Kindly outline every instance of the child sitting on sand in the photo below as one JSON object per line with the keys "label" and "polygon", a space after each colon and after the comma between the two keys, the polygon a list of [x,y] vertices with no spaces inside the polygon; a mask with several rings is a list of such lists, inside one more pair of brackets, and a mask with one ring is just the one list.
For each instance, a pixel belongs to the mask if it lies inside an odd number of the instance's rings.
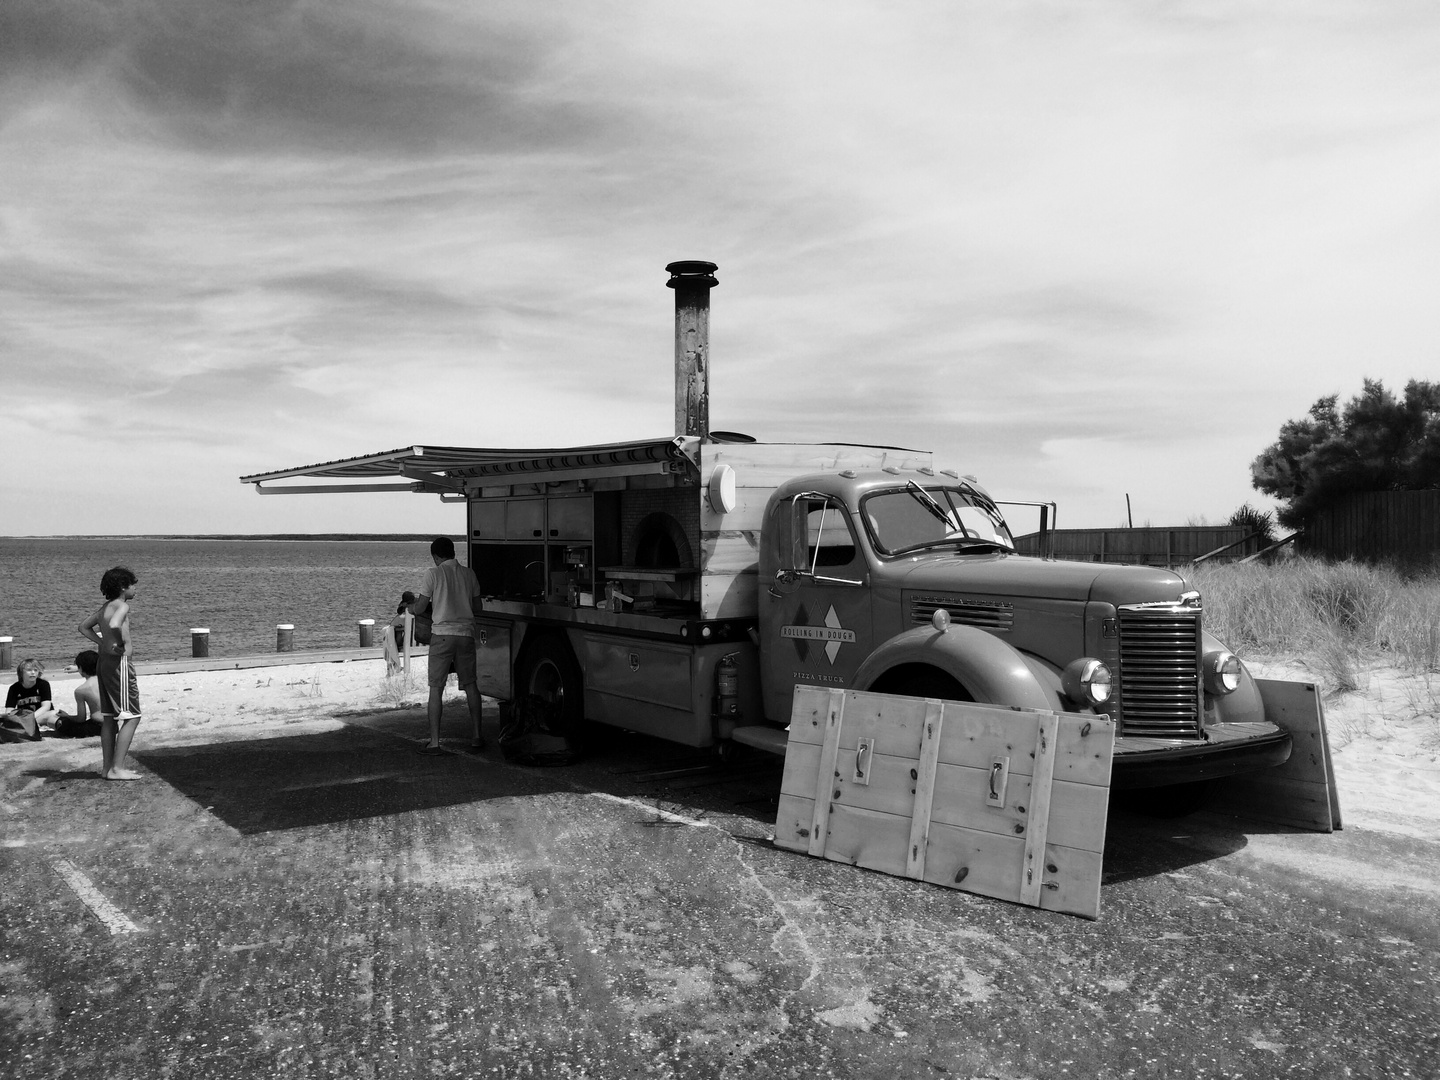
{"label": "child sitting on sand", "polygon": [[43,665],[36,659],[26,659],[21,661],[16,670],[18,681],[9,688],[4,714],[0,714],[0,739],[7,741],[38,741],[40,737],[39,725],[53,723],[57,714],[53,704],[50,684],[42,677]]}
{"label": "child sitting on sand", "polygon": [[85,680],[74,690],[76,711],[73,715],[60,710],[56,721],[54,733],[56,737],[79,738],[99,736],[102,730],[97,672],[98,654],[95,650],[85,650],[75,656],[75,665]]}

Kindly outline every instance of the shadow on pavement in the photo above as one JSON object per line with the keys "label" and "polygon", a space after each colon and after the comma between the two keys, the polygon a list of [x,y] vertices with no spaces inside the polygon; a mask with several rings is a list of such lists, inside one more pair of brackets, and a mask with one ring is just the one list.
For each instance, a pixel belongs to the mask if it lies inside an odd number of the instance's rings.
{"label": "shadow on pavement", "polygon": [[1112,804],[1108,818],[1104,854],[1102,885],[1155,876],[1219,858],[1245,848],[1249,842],[1237,823],[1222,821],[1205,812],[1169,819],[1159,819],[1129,812]]}
{"label": "shadow on pavement", "polygon": [[478,758],[458,752],[432,757],[415,754],[417,743],[363,727],[348,726],[338,731],[150,750],[133,755],[154,774],[240,832],[250,834],[307,827],[509,797],[572,790],[571,785],[543,773],[496,767],[486,757],[499,754],[492,748]]}
{"label": "shadow on pavement", "polygon": [[74,780],[99,780],[98,761],[96,766],[91,768],[75,770],[63,770],[44,768],[28,769],[21,772],[21,776],[42,778],[48,783],[57,783]]}

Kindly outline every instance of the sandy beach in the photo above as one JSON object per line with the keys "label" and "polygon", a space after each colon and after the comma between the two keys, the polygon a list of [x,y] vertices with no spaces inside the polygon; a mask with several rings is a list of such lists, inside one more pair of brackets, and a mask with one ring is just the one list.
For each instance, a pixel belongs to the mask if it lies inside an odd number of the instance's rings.
{"label": "sandy beach", "polygon": [[[410,674],[386,678],[383,660],[370,660],[143,676],[140,683],[145,714],[134,745],[139,749],[320,732],[342,728],[348,715],[405,711],[414,713],[413,735],[418,742],[425,738],[425,661],[418,658]],[[1325,696],[1324,706],[1345,824],[1426,839],[1440,838],[1440,675],[1415,675],[1382,666],[1364,671],[1361,692]],[[82,769],[99,758],[98,739],[62,740],[46,738],[41,743],[5,745],[0,751],[14,761],[18,755],[61,757],[66,768]],[[1312,681],[1317,677],[1295,661],[1251,661],[1251,669],[1258,677]],[[466,737],[462,697],[451,680],[448,690],[444,737],[462,742]],[[50,678],[55,701],[63,708],[71,708],[77,678],[70,673]],[[493,715],[487,710],[487,726],[493,725]]]}
{"label": "sandy beach", "polygon": [[1344,824],[1425,839],[1440,839],[1440,674],[1410,674],[1392,667],[1376,666],[1361,672],[1361,691],[1341,694],[1326,693],[1325,680],[1295,661],[1249,661],[1249,668],[1259,677],[1320,683]]}

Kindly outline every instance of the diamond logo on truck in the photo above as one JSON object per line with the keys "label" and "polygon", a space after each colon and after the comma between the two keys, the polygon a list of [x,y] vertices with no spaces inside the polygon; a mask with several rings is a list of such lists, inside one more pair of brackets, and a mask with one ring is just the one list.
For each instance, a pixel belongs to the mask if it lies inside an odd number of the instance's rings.
{"label": "diamond logo on truck", "polygon": [[[804,625],[786,625],[781,627],[781,637],[795,640],[797,649],[803,662],[808,651],[808,641],[825,641],[824,650],[829,663],[833,665],[843,643],[852,643],[856,641],[855,631],[843,628],[832,604],[827,613],[822,626]],[[797,611],[799,618],[806,618],[806,613],[802,609]]]}

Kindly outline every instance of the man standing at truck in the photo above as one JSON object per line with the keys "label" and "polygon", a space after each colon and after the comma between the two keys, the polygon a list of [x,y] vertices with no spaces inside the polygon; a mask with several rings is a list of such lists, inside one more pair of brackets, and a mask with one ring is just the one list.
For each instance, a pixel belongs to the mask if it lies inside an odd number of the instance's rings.
{"label": "man standing at truck", "polygon": [[443,708],[443,693],[448,676],[453,670],[466,697],[473,737],[467,752],[475,753],[485,748],[481,732],[481,696],[477,686],[474,629],[475,614],[481,608],[480,587],[473,571],[456,560],[454,543],[449,537],[437,537],[431,543],[431,554],[434,566],[425,572],[419,596],[408,605],[414,615],[428,614],[432,621],[428,660],[429,692],[428,700],[429,742],[417,752],[434,756],[445,752],[440,743],[440,724]]}

